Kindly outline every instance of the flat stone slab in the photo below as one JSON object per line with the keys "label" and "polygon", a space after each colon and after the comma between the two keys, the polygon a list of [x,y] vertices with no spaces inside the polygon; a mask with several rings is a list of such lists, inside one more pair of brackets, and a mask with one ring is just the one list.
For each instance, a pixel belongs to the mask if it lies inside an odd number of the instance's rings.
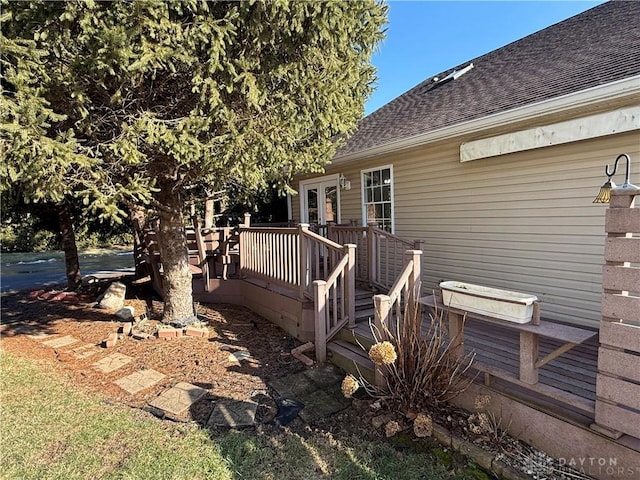
{"label": "flat stone slab", "polygon": [[270,386],[279,396],[299,401],[305,405],[299,415],[305,422],[313,422],[347,408],[351,403],[350,399],[345,398],[341,390],[341,383],[345,374],[338,368],[329,364],[324,364],[312,369],[269,382]]}
{"label": "flat stone slab", "polygon": [[255,419],[258,403],[250,401],[225,400],[216,403],[207,423],[207,426],[237,427],[251,426],[255,424]]}
{"label": "flat stone slab", "polygon": [[133,394],[150,387],[154,385],[164,378],[166,375],[151,369],[139,371],[113,382],[129,393]]}
{"label": "flat stone slab", "polygon": [[71,336],[65,336],[61,337],[42,342],[44,346],[45,345],[54,348],[59,348],[71,345],[80,342],[80,340]]}
{"label": "flat stone slab", "polygon": [[312,423],[316,421],[330,416],[349,407],[351,403],[350,399],[345,398],[341,390],[340,385],[329,388],[326,392],[318,390],[307,395],[302,395],[298,400],[304,403],[305,407],[300,411],[299,415],[301,419],[308,423]]}
{"label": "flat stone slab", "polygon": [[99,371],[103,373],[109,373],[118,369],[127,364],[133,360],[133,358],[123,354],[119,353],[114,353],[106,357],[93,364],[94,368]]}
{"label": "flat stone slab", "polygon": [[52,336],[53,335],[45,332],[38,332],[27,336],[30,338],[39,341]]}
{"label": "flat stone slab", "polygon": [[70,351],[71,355],[78,359],[84,359],[99,353],[103,351],[94,344],[86,344],[75,348]]}
{"label": "flat stone slab", "polygon": [[206,389],[184,382],[180,382],[170,389],[164,392],[157,397],[149,404],[153,407],[171,414],[178,415],[187,410],[191,405],[199,400],[207,393]]}

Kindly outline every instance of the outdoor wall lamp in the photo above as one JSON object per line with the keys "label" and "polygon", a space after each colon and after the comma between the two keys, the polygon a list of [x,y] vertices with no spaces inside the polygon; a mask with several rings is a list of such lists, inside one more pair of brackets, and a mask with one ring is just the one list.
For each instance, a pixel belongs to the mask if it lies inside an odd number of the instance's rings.
{"label": "outdoor wall lamp", "polygon": [[339,180],[339,184],[341,188],[346,190],[350,190],[351,186],[351,182],[345,178],[344,174],[340,174],[338,180]]}
{"label": "outdoor wall lamp", "polygon": [[[630,157],[626,154],[621,154],[616,158],[613,169],[613,172],[610,173],[609,169],[609,165],[605,165],[605,172],[608,178],[607,182],[602,186],[599,193],[592,203],[610,203],[611,189],[638,189],[638,187],[630,183]],[[610,180],[616,173],[618,165],[618,161],[624,157],[626,160],[626,170],[625,183],[619,186]]]}

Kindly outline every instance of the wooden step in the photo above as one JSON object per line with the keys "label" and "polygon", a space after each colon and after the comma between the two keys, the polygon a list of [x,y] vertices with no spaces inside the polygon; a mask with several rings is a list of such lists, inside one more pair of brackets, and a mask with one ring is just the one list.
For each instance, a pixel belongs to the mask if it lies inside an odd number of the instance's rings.
{"label": "wooden step", "polygon": [[374,383],[374,364],[369,358],[366,352],[359,346],[340,340],[335,340],[327,343],[327,349],[329,360],[344,371],[353,375],[357,378],[363,377],[367,381],[372,384]]}
{"label": "wooden step", "polygon": [[355,306],[356,310],[366,308],[372,308],[373,306],[373,302],[372,298],[368,297],[363,297],[359,298],[356,296],[355,302]]}
{"label": "wooden step", "polygon": [[353,329],[345,328],[342,329],[335,335],[334,340],[341,341],[355,345],[358,349],[362,350],[362,348],[368,349],[374,344],[372,332],[369,329],[368,324],[360,323]]}
{"label": "wooden step", "polygon": [[356,309],[356,322],[362,322],[366,323],[370,318],[373,321],[375,317],[375,310],[372,306],[371,308],[361,309]]}

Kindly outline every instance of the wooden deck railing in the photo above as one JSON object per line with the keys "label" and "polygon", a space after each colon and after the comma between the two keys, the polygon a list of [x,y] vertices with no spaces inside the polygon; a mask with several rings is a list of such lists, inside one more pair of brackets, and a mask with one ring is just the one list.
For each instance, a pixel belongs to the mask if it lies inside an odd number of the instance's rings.
{"label": "wooden deck railing", "polygon": [[277,285],[297,291],[300,299],[308,298],[314,300],[316,360],[323,362],[326,358],[326,343],[344,326],[349,323],[355,326],[355,282],[356,246],[352,244],[341,245],[310,231],[308,225],[302,224],[294,228],[271,228],[241,227],[240,232],[240,273],[244,275],[264,280],[269,284]]}
{"label": "wooden deck railing", "polygon": [[[412,311],[420,297],[421,281],[421,250],[406,250],[407,260],[401,272],[387,294],[379,294],[374,296],[375,318],[375,326],[380,336],[379,340],[385,340],[385,333],[392,330],[398,332],[400,328],[421,328],[422,318]],[[375,375],[376,386],[384,387],[385,381],[383,374],[380,370],[376,368]],[[409,325],[405,322],[414,322]]]}
{"label": "wooden deck railing", "polygon": [[355,279],[356,245],[348,244],[343,247],[345,255],[335,266],[333,271],[326,280],[314,280],[313,285],[314,291],[316,359],[321,362],[326,360],[326,345],[345,325],[355,326]]}
{"label": "wooden deck railing", "polygon": [[356,276],[357,280],[379,288],[386,289],[390,288],[403,269],[404,264],[403,257],[405,251],[409,249],[422,250],[422,241],[409,242],[374,226],[360,227],[328,225],[328,237],[335,242],[341,244],[353,243],[357,245],[357,263]]}

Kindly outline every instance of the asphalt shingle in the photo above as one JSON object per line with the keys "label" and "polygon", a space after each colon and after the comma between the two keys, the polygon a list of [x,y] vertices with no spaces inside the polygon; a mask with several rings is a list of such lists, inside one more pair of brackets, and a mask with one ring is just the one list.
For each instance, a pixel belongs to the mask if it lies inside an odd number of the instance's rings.
{"label": "asphalt shingle", "polygon": [[[460,123],[606,84],[640,74],[640,2],[626,1],[610,1],[479,57],[429,78],[363,119],[354,134],[336,154],[335,159]],[[462,69],[472,62],[475,67],[455,80],[438,83],[433,78],[443,79],[453,71]]]}

